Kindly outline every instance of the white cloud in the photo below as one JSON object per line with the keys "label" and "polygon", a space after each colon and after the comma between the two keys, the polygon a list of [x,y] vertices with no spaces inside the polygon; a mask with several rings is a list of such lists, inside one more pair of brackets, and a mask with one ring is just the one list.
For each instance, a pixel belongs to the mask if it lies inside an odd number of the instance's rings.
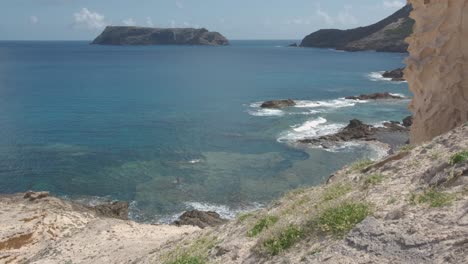
{"label": "white cloud", "polygon": [[354,25],[358,23],[357,18],[353,16],[350,12],[350,11],[352,8],[352,6],[345,6],[343,11],[340,12],[337,17],[338,22],[344,25]]}
{"label": "white cloud", "polygon": [[177,8],[182,9],[184,8],[184,4],[182,2],[178,1],[175,2],[175,3],[177,7]]}
{"label": "white cloud", "polygon": [[328,25],[330,26],[335,24],[335,22],[334,20],[328,13],[321,9],[320,3],[319,5],[318,3],[316,11],[316,15],[321,19]]}
{"label": "white cloud", "polygon": [[146,25],[150,27],[154,27],[154,24],[151,17],[146,17]]}
{"label": "white cloud", "polygon": [[39,18],[38,17],[33,15],[34,16],[30,16],[29,20],[31,24],[35,25],[36,24],[39,22]]}
{"label": "white cloud", "polygon": [[385,8],[400,8],[404,6],[405,6],[405,2],[400,0],[387,0],[382,2]]}
{"label": "white cloud", "polygon": [[134,19],[132,18],[128,18],[126,19],[125,19],[121,22],[126,26],[136,26],[136,23]]}
{"label": "white cloud", "polygon": [[96,12],[90,11],[90,10],[86,8],[82,8],[80,11],[74,14],[74,27],[77,28],[92,30],[97,30],[101,29],[105,27],[107,23],[104,16],[103,15]]}

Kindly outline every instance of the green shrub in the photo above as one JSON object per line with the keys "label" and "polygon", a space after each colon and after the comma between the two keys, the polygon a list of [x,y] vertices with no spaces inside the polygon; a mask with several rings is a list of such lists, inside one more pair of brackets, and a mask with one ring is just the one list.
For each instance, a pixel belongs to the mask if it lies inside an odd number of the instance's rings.
{"label": "green shrub", "polygon": [[431,189],[421,194],[412,194],[410,201],[414,204],[429,204],[430,206],[435,208],[450,205],[453,200],[453,195],[437,191],[438,190]]}
{"label": "green shrub", "polygon": [[364,181],[365,188],[366,187],[367,187],[379,184],[380,183],[384,180],[384,176],[381,174],[374,174],[370,176]]}
{"label": "green shrub", "polygon": [[416,147],[413,145],[406,145],[402,146],[398,149],[403,152],[407,152],[412,150]]}
{"label": "green shrub", "polygon": [[322,212],[318,218],[317,224],[320,230],[325,233],[338,237],[342,237],[348,233],[354,226],[363,221],[369,214],[370,210],[367,204],[361,203],[344,203],[335,207],[329,208]]}
{"label": "green shrub", "polygon": [[468,150],[466,150],[458,153],[452,156],[450,160],[450,164],[454,165],[457,164],[464,162],[468,160]]}
{"label": "green shrub", "polygon": [[255,237],[266,229],[267,229],[272,226],[279,220],[278,217],[272,216],[268,216],[259,220],[255,225],[248,233],[247,235],[250,237]]}
{"label": "green shrub", "polygon": [[241,223],[242,223],[249,218],[253,216],[253,214],[251,213],[243,213],[245,214],[240,214],[237,218],[238,222]]}
{"label": "green shrub", "polygon": [[294,226],[290,226],[284,230],[276,237],[266,240],[263,244],[267,251],[271,255],[277,255],[293,246],[296,243],[303,238],[305,234],[304,231]]}
{"label": "green shrub", "polygon": [[347,184],[339,184],[331,186],[324,190],[323,197],[324,200],[327,201],[333,200],[342,196],[350,192],[352,189],[351,185]]}
{"label": "green shrub", "polygon": [[356,162],[351,165],[351,169],[354,171],[360,171],[375,163],[371,160],[367,159],[364,160],[361,160]]}
{"label": "green shrub", "polygon": [[177,257],[174,261],[167,263],[170,264],[205,264],[206,262],[203,258],[195,256],[191,256],[187,254],[184,254],[184,255]]}

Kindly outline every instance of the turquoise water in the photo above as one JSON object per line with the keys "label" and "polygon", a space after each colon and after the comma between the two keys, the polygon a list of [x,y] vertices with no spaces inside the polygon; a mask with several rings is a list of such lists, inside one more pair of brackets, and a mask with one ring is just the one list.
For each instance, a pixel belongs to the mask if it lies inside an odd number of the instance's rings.
{"label": "turquoise water", "polygon": [[[373,78],[371,73],[401,67],[405,55],[371,52],[349,53],[323,49],[284,48],[292,41],[233,41],[230,47],[191,47],[169,46],[147,47],[119,47],[91,46],[84,42],[0,42],[0,193],[10,193],[30,190],[46,190],[56,194],[78,199],[102,197],[132,201],[132,216],[138,220],[162,221],[184,210],[196,208],[217,210],[230,217],[236,212],[263,205],[292,188],[319,183],[333,171],[354,160],[378,156],[378,149],[365,145],[342,146],[331,151],[293,145],[296,139],[332,133],[355,117],[372,124],[387,120],[399,120],[408,115],[407,102],[358,103],[339,99],[344,96],[385,91],[409,95],[407,83],[394,83]],[[300,106],[282,111],[266,111],[258,108],[258,101],[291,98],[299,101]]]}

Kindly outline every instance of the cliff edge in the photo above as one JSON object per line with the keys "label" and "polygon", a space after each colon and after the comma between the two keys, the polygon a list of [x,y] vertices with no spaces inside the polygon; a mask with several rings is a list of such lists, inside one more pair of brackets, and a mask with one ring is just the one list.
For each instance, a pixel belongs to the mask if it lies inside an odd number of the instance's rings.
{"label": "cliff edge", "polygon": [[332,48],[349,51],[359,51],[372,50],[386,52],[407,52],[408,45],[404,40],[412,33],[412,29],[414,22],[409,16],[412,9],[411,5],[407,5],[390,16],[379,22],[369,26],[346,30],[330,29],[323,29],[306,36],[301,43],[302,47]]}
{"label": "cliff edge", "polygon": [[206,29],[184,28],[154,28],[140,27],[118,26],[108,26],[91,44],[106,45],[199,45],[218,46],[229,45],[229,41],[224,36],[217,32],[211,32]]}
{"label": "cliff edge", "polygon": [[468,40],[468,0],[439,1],[419,0],[410,0],[415,8],[411,15],[416,22],[413,35],[408,39],[410,56],[406,59],[407,67],[405,73],[410,89],[415,94],[409,109],[414,113],[414,123],[411,134],[411,140],[414,144],[430,140],[434,137],[442,134],[468,121],[468,78],[466,74],[468,70],[468,48],[466,44]]}

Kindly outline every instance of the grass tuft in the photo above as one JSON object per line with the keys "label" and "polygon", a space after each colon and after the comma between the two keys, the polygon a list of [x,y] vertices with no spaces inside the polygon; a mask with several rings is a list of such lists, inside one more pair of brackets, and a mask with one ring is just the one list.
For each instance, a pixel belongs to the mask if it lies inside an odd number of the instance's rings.
{"label": "grass tuft", "polygon": [[251,213],[242,213],[244,214],[240,214],[237,218],[237,219],[239,223],[243,223],[245,221],[249,218],[253,216],[253,214]]}
{"label": "grass tuft", "polygon": [[466,161],[468,160],[468,150],[467,150],[460,152],[454,155],[450,158],[450,163],[451,165],[455,165]]}
{"label": "grass tuft", "polygon": [[370,210],[368,205],[363,203],[344,203],[335,207],[329,208],[322,212],[317,221],[317,224],[320,230],[325,233],[340,238],[344,236],[353,228],[358,224],[364,220],[369,214]]}
{"label": "grass tuft", "polygon": [[367,159],[364,160],[361,160],[356,162],[351,165],[351,169],[354,171],[360,171],[375,163],[371,160]]}
{"label": "grass tuft", "polygon": [[196,256],[191,256],[187,254],[185,254],[178,257],[173,261],[168,263],[169,264],[205,264],[206,262],[203,258]]}
{"label": "grass tuft", "polygon": [[271,255],[277,255],[291,247],[305,236],[305,232],[301,229],[295,226],[291,226],[280,232],[280,234],[276,237],[266,240],[263,244],[267,252]]}
{"label": "grass tuft", "polygon": [[432,189],[426,191],[421,194],[412,194],[410,200],[412,204],[429,204],[430,207],[436,208],[445,206],[450,205],[454,198],[452,194],[445,193]]}
{"label": "grass tuft", "polygon": [[404,145],[400,147],[399,150],[399,151],[404,152],[408,152],[416,148],[416,146],[412,145]]}
{"label": "grass tuft", "polygon": [[348,184],[336,184],[338,185],[331,186],[324,190],[323,197],[324,200],[327,201],[333,200],[342,196],[348,193],[352,190],[352,186]]}
{"label": "grass tuft", "polygon": [[247,234],[250,237],[254,237],[275,224],[279,219],[278,217],[274,216],[268,216],[259,220],[255,225]]}
{"label": "grass tuft", "polygon": [[376,185],[380,183],[384,180],[384,176],[381,174],[373,174],[367,178],[364,182],[365,187],[368,188],[368,187]]}

